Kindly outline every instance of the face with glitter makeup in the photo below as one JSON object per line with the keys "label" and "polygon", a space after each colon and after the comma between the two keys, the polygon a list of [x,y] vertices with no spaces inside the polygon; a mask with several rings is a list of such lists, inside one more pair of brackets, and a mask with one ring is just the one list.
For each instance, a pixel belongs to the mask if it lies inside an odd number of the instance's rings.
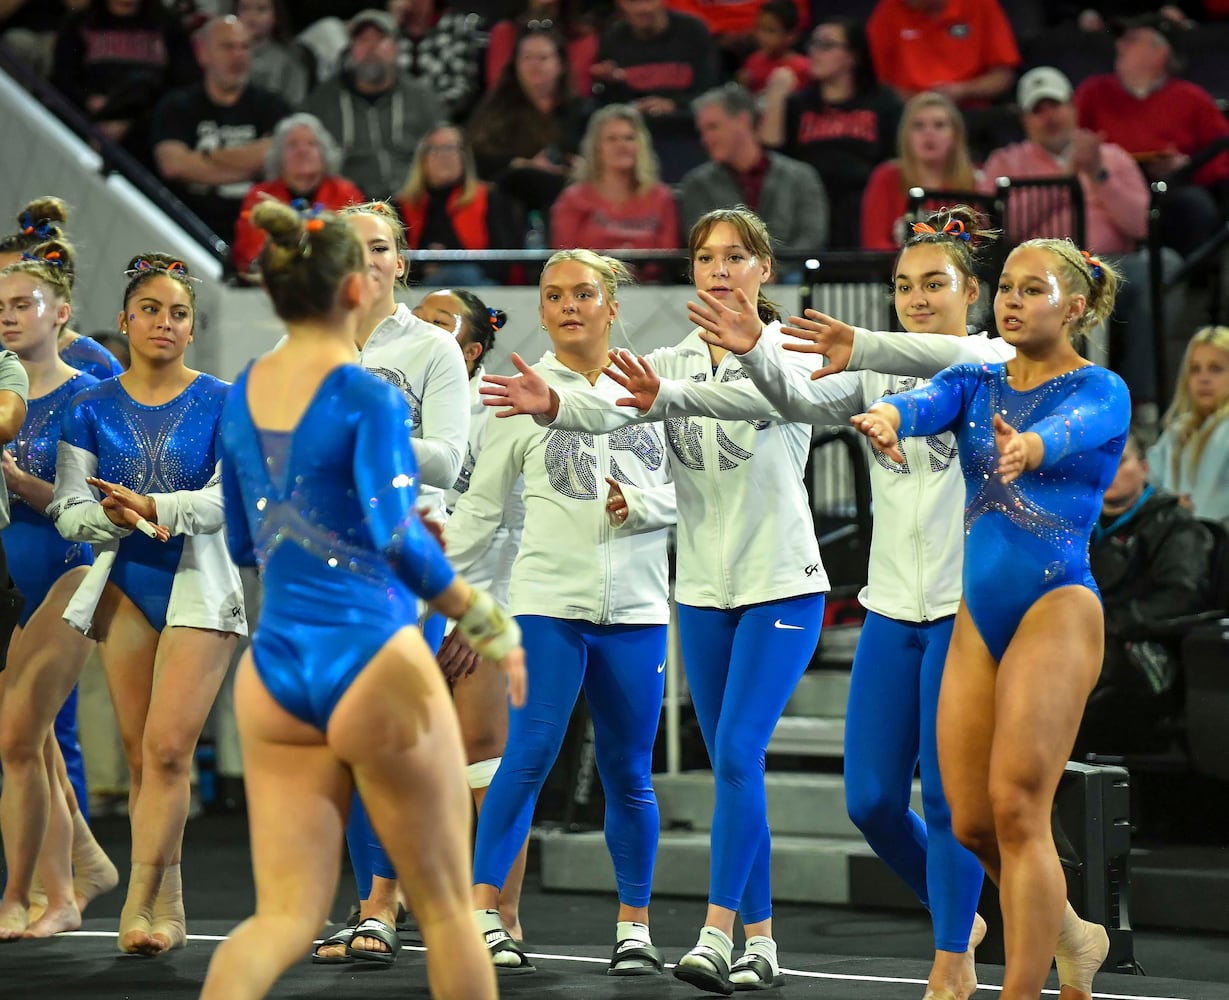
{"label": "face with glitter makeup", "polygon": [[442,329],[456,338],[461,347],[466,361],[467,371],[471,378],[481,352],[480,345],[466,342],[464,326],[464,309],[459,299],[450,290],[438,290],[426,295],[412,311],[415,316]]}
{"label": "face with glitter makeup", "polygon": [[1192,346],[1187,369],[1187,381],[1193,407],[1200,418],[1204,418],[1218,409],[1229,400],[1229,353],[1213,343],[1198,343]]}
{"label": "face with glitter makeup", "polygon": [[696,288],[708,292],[731,308],[737,308],[737,301],[734,295],[735,289],[741,289],[751,303],[755,303],[762,285],[771,275],[771,260],[761,260],[743,244],[741,235],[733,224],[723,221],[713,225],[701,245],[697,248],[692,261],[693,280]]}
{"label": "face with glitter makeup", "polygon": [[906,248],[899,254],[894,282],[894,296],[896,312],[904,328],[911,332],[965,335],[969,307],[977,300],[978,290],[976,279],[967,276],[953,263],[949,254],[938,244],[924,243]]}
{"label": "face with glitter makeup", "polygon": [[607,342],[610,328],[618,312],[618,302],[609,298],[600,276],[593,268],[577,260],[562,260],[543,271],[540,286],[540,316],[557,352],[564,350],[580,353]]}
{"label": "face with glitter makeup", "polygon": [[1020,350],[1043,349],[1068,338],[1069,321],[1082,313],[1086,303],[1085,295],[1067,295],[1063,290],[1057,262],[1050,251],[1036,247],[1023,247],[1012,252],[1007,259],[998,283],[994,307],[999,332],[1003,339]]}
{"label": "face with glitter makeup", "polygon": [[0,277],[0,339],[4,348],[14,351],[21,359],[30,360],[45,353],[55,354],[57,335],[71,314],[71,307],[58,296],[47,284],[31,274],[16,273]]}
{"label": "face with glitter makeup", "polygon": [[194,324],[194,308],[188,292],[182,282],[165,274],[158,274],[139,285],[125,304],[125,311],[119,315],[120,329],[127,335],[134,362],[139,358],[150,364],[162,364],[180,360],[192,339]]}

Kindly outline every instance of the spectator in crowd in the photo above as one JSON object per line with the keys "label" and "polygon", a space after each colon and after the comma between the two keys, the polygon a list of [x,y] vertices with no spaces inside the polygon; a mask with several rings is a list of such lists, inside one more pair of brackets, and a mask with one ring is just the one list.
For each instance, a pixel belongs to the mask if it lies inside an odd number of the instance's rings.
{"label": "spectator in crowd", "polygon": [[[553,247],[561,249],[580,247],[614,251],[625,249],[674,249],[680,246],[678,214],[671,189],[659,180],[658,162],[643,118],[633,106],[616,104],[601,108],[591,116],[582,143],[573,185],[566,187],[552,209],[550,230]],[[641,276],[652,275],[658,268],[641,269]]]}
{"label": "spectator in crowd", "polygon": [[[473,156],[461,127],[443,123],[423,136],[403,188],[395,195],[395,202],[406,224],[406,236],[411,250],[480,250],[519,246],[521,239],[507,202],[499,190],[478,178]],[[503,270],[468,262],[420,264],[417,280],[438,285],[485,285],[502,276]]]}
{"label": "spectator in crowd", "polygon": [[169,92],[156,106],[152,130],[153,151],[158,173],[214,233],[226,238],[234,232],[241,205],[253,181],[261,175],[274,126],[291,111],[283,98],[249,83],[250,41],[247,29],[232,15],[211,20],[197,34],[197,56],[204,73],[203,82]]}
{"label": "spectator in crowd", "polygon": [[1208,12],[1199,9],[1204,5],[1195,0],[1186,0],[1182,3],[1167,3],[1161,6],[1154,0],[1115,0],[1112,4],[1104,2],[1094,5],[1085,0],[1050,0],[1047,4],[1047,18],[1052,24],[1075,23],[1079,29],[1090,34],[1107,31],[1113,18],[1135,17],[1146,14],[1157,14],[1170,19],[1182,27],[1194,27],[1193,17],[1201,17]]}
{"label": "spectator in crowd", "polygon": [[[759,43],[759,15],[765,0],[667,0],[668,6],[675,11],[693,16],[704,22],[717,42],[722,58],[723,77],[730,76]],[[795,18],[792,30],[807,23],[809,8],[808,0],[782,0],[785,4],[793,8]]]}
{"label": "spectator in crowd", "polygon": [[1185,255],[1208,239],[1218,226],[1222,213],[1216,201],[1229,190],[1229,154],[1221,154],[1195,172],[1189,183],[1175,184],[1173,175],[1213,141],[1229,136],[1229,126],[1211,95],[1197,85],[1177,76],[1177,58],[1173,45],[1179,30],[1173,19],[1160,15],[1148,15],[1120,22],[1113,73],[1090,76],[1076,89],[1075,102],[1081,126],[1124,148],[1136,158],[1151,179],[1166,178],[1170,183],[1161,220],[1163,242]]}
{"label": "spectator in crowd", "polygon": [[883,162],[871,172],[862,201],[861,244],[864,249],[893,250],[903,245],[909,190],[914,187],[945,192],[972,192],[978,179],[970,159],[963,116],[950,99],[936,92],[923,92],[912,97],[904,106],[897,136],[898,158]]}
{"label": "spectator in crowd", "polygon": [[[817,252],[827,245],[829,212],[828,198],[819,176],[812,167],[775,152],[765,150],[756,133],[756,103],[748,92],[736,84],[728,84],[703,94],[694,104],[696,124],[710,160],[685,174],[680,187],[680,214],[682,227],[690,230],[702,216],[711,211],[747,205],[763,220],[774,241],[774,252],[779,256],[782,251]],[[789,280],[789,272],[784,270],[777,280]]]}
{"label": "spectator in crowd", "polygon": [[810,77],[810,61],[796,49],[800,17],[798,9],[791,0],[764,0],[757,15],[754,34],[755,48],[743,63],[736,76],[737,81],[754,95],[759,96],[765,89],[774,74],[783,82],[788,76],[793,78],[793,91],[802,88]]}
{"label": "spectator in crowd", "polygon": [[893,156],[902,104],[894,92],[876,82],[862,23],[852,18],[828,18],[817,23],[810,38],[809,82],[796,94],[792,88],[792,72],[773,74],[764,93],[759,135],[765,144],[813,166],[821,176],[832,208],[828,246],[834,249],[855,249],[859,247],[863,192],[875,167]]}
{"label": "spectator in crowd", "polygon": [[573,88],[578,95],[589,96],[592,92],[591,68],[597,56],[599,38],[592,15],[585,11],[580,0],[525,0],[519,14],[499,20],[491,28],[485,59],[485,75],[487,87],[493,87],[512,55],[517,38],[529,27],[551,26],[561,34],[565,41]]}
{"label": "spectator in crowd", "polygon": [[369,199],[385,198],[398,188],[409,169],[417,144],[428,129],[444,117],[443,110],[431,87],[404,75],[397,68],[399,30],[395,18],[384,10],[366,9],[349,21],[350,46],[342,72],[316,86],[302,108],[317,117],[340,144],[343,154],[341,173],[355,183]]}
{"label": "spectator in crowd", "polygon": [[481,59],[482,20],[475,14],[430,0],[388,0],[388,10],[395,18],[399,28],[397,65],[400,72],[433,90],[447,117],[454,121],[464,121],[482,92]]}
{"label": "spectator in crowd", "polygon": [[1210,590],[1214,541],[1210,528],[1182,505],[1180,499],[1149,483],[1150,469],[1138,432],[1130,433],[1115,478],[1104,496],[1101,517],[1092,530],[1089,562],[1105,608],[1106,646],[1101,676],[1087,704],[1076,745],[1078,759],[1088,752],[1111,754],[1163,750],[1171,738],[1163,726],[1180,709],[1179,636],[1165,637],[1161,627],[1167,620],[1213,608]]}
{"label": "spectator in crowd", "polygon": [[71,13],[88,7],[89,0],[52,0],[46,3],[35,0],[6,0],[0,3],[0,39],[16,57],[27,64],[42,77],[50,76],[56,36],[61,25]]}
{"label": "spectator in crowd", "polygon": [[265,233],[251,223],[251,211],[259,201],[271,197],[288,204],[298,202],[304,206],[318,206],[324,210],[333,211],[364,201],[363,193],[351,182],[337,173],[341,159],[340,149],[317,118],[307,113],[296,113],[285,118],[274,128],[264,165],[264,174],[268,179],[251,187],[243,203],[235,230],[232,257],[234,267],[240,278],[257,277],[251,274],[253,265],[265,242]]}
{"label": "spectator in crowd", "polygon": [[717,83],[716,51],[705,24],[697,18],[667,10],[663,0],[618,0],[619,18],[602,33],[596,62],[591,70],[594,81],[594,93],[601,103],[632,103],[647,117],[689,114],[687,103]]}
{"label": "spectator in crowd", "polygon": [[1197,331],[1189,342],[1181,366],[1173,402],[1164,419],[1162,435],[1148,453],[1154,483],[1176,495],[1199,517],[1229,522],[1229,326],[1208,326]]}
{"label": "spectator in crowd", "polygon": [[868,23],[867,34],[877,76],[906,100],[923,90],[941,93],[962,108],[983,107],[1007,94],[1014,79],[1014,71],[1021,61],[1009,20],[996,0],[879,0]]}
{"label": "spectator in crowd", "polygon": [[[1154,330],[1147,250],[1137,249],[1146,235],[1150,192],[1143,174],[1126,150],[1077,125],[1071,85],[1065,74],[1051,67],[1036,67],[1022,76],[1016,92],[1026,139],[994,151],[986,161],[978,187],[987,194],[995,192],[997,178],[1027,179],[1077,177],[1083,193],[1085,244],[1097,256],[1108,256],[1125,280],[1115,304],[1114,318],[1124,324],[1124,348],[1117,368],[1130,389],[1137,421],[1156,425],[1158,392],[1154,368]],[[1076,228],[1068,198],[1033,198],[1009,199],[1005,229],[1010,241],[1073,235]],[[1175,271],[1182,262],[1174,251],[1166,251],[1165,270]],[[1167,311],[1177,312],[1178,296],[1167,296]]]}
{"label": "spectator in crowd", "polygon": [[288,30],[286,11],[282,0],[235,0],[233,12],[248,31],[251,43],[251,82],[283,97],[292,107],[301,104],[308,92],[310,76],[303,52],[292,44]]}
{"label": "spectator in crowd", "polygon": [[61,92],[83,110],[105,135],[118,142],[143,161],[148,162],[150,112],[167,89],[191,83],[200,76],[187,36],[163,10],[159,0],[92,0],[64,23],[56,38],[51,81]]}
{"label": "spectator in crowd", "polygon": [[530,28],[518,39],[513,58],[505,67],[496,86],[481,100],[468,125],[480,177],[493,181],[528,212],[539,212],[545,217],[564,186],[584,128],[584,107],[571,88],[563,39],[551,28]]}

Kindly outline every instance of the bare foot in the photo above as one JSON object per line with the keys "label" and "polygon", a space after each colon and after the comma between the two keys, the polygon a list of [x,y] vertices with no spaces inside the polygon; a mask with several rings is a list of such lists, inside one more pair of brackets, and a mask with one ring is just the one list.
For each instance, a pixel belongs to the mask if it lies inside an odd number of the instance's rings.
{"label": "bare foot", "polygon": [[0,941],[13,941],[22,939],[29,922],[27,909],[17,902],[0,903]]}
{"label": "bare foot", "polygon": [[46,938],[62,932],[80,929],[82,921],[80,912],[74,900],[48,907],[39,918],[31,923],[24,934],[24,938]]}
{"label": "bare foot", "polygon": [[523,930],[518,918],[514,923],[510,924],[504,921],[504,927],[510,937],[519,942],[524,940]]}
{"label": "bare foot", "polygon": [[76,862],[74,866],[73,887],[79,912],[83,913],[90,902],[97,897],[117,887],[119,879],[117,868],[99,848],[97,856],[92,858],[86,863]]}
{"label": "bare foot", "polygon": [[314,956],[323,959],[337,959],[344,958],[347,954],[347,943],[332,945],[322,945],[316,948],[313,953]]}
{"label": "bare foot", "polygon": [[160,949],[151,939],[151,908],[148,903],[133,902],[131,898],[126,902],[121,914],[118,941],[119,950],[129,954],[156,955]]}
{"label": "bare foot", "polygon": [[1081,920],[1075,923],[1065,919],[1063,931],[1058,941],[1055,958],[1060,980],[1060,1000],[1091,1000],[1093,979],[1108,954],[1109,946],[1108,935],[1104,927],[1097,923]]}
{"label": "bare foot", "polygon": [[29,910],[29,920],[34,922],[41,918],[47,907],[48,899],[47,894],[37,874],[34,875],[29,894],[30,903]]}

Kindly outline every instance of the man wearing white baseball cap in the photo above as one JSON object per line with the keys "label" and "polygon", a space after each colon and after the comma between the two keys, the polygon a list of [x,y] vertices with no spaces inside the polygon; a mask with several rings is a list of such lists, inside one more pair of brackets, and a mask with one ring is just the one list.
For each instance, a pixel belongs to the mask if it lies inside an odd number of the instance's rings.
{"label": "man wearing white baseball cap", "polygon": [[[1147,232],[1147,216],[1150,194],[1144,174],[1128,152],[1088,130],[1078,127],[1071,82],[1060,70],[1042,65],[1023,74],[1017,84],[1017,98],[1026,140],[994,150],[985,161],[981,188],[993,192],[998,176],[1017,180],[1075,176],[1083,192],[1085,232],[1083,244],[1096,254],[1113,257],[1127,279],[1119,294],[1115,317],[1125,322],[1124,342],[1117,368],[1128,385],[1140,418],[1155,420],[1157,390],[1153,368],[1153,322],[1148,288],[1146,252],[1138,249]],[[1009,206],[1004,228],[1012,242],[1041,237],[1075,237],[1075,224],[1068,199],[1023,199]],[[1166,270],[1174,270],[1181,262],[1177,254],[1167,250]]]}

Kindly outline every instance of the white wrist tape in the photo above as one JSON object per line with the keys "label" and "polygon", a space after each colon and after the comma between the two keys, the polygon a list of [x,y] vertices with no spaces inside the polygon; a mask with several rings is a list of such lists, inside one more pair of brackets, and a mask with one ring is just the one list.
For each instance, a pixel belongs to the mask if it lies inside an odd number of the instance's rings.
{"label": "white wrist tape", "polygon": [[486,659],[497,661],[519,646],[521,635],[519,627],[513,618],[509,617],[486,591],[474,588],[474,599],[469,609],[457,622],[457,626],[474,650]]}

